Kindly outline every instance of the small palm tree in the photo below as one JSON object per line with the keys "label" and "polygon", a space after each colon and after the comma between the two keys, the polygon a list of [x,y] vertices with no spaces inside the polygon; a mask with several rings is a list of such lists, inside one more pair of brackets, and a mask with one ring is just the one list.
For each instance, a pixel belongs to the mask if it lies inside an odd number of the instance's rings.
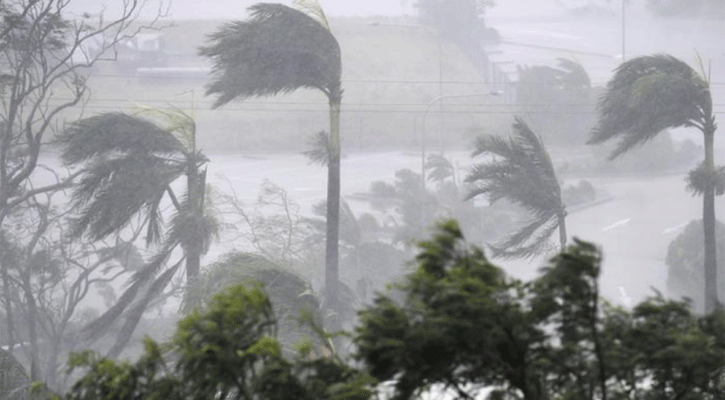
{"label": "small palm tree", "polygon": [[473,186],[466,199],[483,194],[487,195],[490,202],[506,199],[523,207],[532,214],[533,219],[516,232],[498,244],[489,246],[495,256],[506,258],[533,257],[546,249],[551,235],[558,228],[561,250],[565,248],[567,240],[565,221],[567,213],[562,199],[560,186],[547,150],[541,141],[521,118],[516,117],[513,126],[513,135],[507,138],[500,136],[483,136],[478,138],[473,156],[486,155],[495,156],[491,160],[474,166],[465,181]]}
{"label": "small palm tree", "polygon": [[260,3],[249,8],[251,15],[248,20],[229,23],[210,36],[210,43],[200,49],[200,54],[213,60],[213,80],[207,87],[207,95],[218,95],[214,107],[218,107],[236,99],[242,100],[257,96],[270,96],[294,91],[300,88],[310,88],[320,90],[328,98],[330,110],[329,158],[328,167],[326,249],[326,299],[332,310],[336,309],[338,290],[338,258],[340,175],[340,108],[342,96],[341,79],[342,66],[339,44],[330,31],[329,25],[321,6],[314,0],[294,0],[295,8],[277,4]]}
{"label": "small palm tree", "polygon": [[[125,323],[110,354],[117,355],[122,350],[150,301],[163,291],[177,271],[184,265],[188,281],[199,275],[201,256],[206,253],[218,227],[216,219],[207,207],[206,194],[206,164],[208,160],[196,147],[196,131],[194,119],[179,109],[166,110],[143,108],[133,115],[115,112],[98,115],[75,122],[62,134],[64,144],[63,159],[68,166],[82,165],[79,184],[73,189],[72,204],[78,215],[72,222],[72,232],[77,238],[84,235],[94,242],[125,230],[134,221],[140,220],[145,228],[147,244],[159,244],[159,251],[150,262],[134,274],[132,283],[116,305],[88,326],[89,339],[99,338],[107,329],[137,297],[139,291],[145,290],[145,294],[138,300],[127,314]],[[174,213],[166,230],[162,229],[162,202],[167,198],[173,206]],[[172,252],[178,246],[183,250],[183,259],[171,264],[167,263]],[[186,182],[185,192],[180,197],[171,185],[183,177]]]}
{"label": "small palm tree", "polygon": [[702,132],[704,139],[704,162],[687,177],[688,187],[695,194],[703,195],[705,295],[705,312],[711,312],[717,303],[717,271],[715,235],[715,217],[714,196],[723,193],[725,173],[722,168],[716,169],[714,163],[714,136],[716,126],[708,80],[684,62],[669,55],[655,55],[635,58],[624,63],[617,68],[598,104],[599,119],[587,143],[594,144],[618,138],[619,142],[610,156],[610,160],[649,140],[665,129],[677,127],[694,127]]}

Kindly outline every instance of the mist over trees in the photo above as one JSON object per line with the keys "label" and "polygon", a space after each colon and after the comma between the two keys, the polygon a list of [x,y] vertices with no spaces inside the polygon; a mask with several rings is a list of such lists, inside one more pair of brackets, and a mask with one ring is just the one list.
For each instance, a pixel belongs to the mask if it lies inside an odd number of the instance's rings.
{"label": "mist over trees", "polygon": [[468,245],[454,220],[440,223],[432,239],[420,241],[415,268],[401,283],[402,301],[379,293],[373,304],[360,311],[360,323],[351,336],[357,348],[351,356],[363,366],[355,368],[337,354],[325,355],[325,342],[300,341],[298,355],[285,357],[277,335],[275,310],[264,291],[254,284],[234,286],[219,293],[207,306],[180,321],[173,339],[166,346],[147,338],[143,355],[134,363],[119,362],[87,352],[73,356],[72,366],[85,372],[68,393],[67,399],[198,398],[211,391],[217,398],[326,398],[371,399],[376,393],[395,399],[410,399],[441,390],[456,398],[474,398],[485,389],[489,398],[543,399],[574,396],[584,399],[642,397],[715,399],[724,394],[721,379],[725,363],[725,317],[721,311],[705,316],[693,316],[687,302],[670,301],[657,294],[629,311],[601,301],[598,284],[602,255],[596,246],[579,240],[548,262],[535,280],[524,282],[507,277],[503,270],[489,262],[480,249]]}
{"label": "mist over trees", "polygon": [[6,341],[10,354],[19,354],[16,345],[28,361],[30,380],[43,379],[53,384],[62,357],[63,345],[72,330],[70,326],[77,305],[87,293],[92,281],[91,274],[100,270],[124,252],[123,243],[106,243],[94,245],[73,242],[68,239],[66,220],[68,209],[58,201],[77,174],[43,164],[39,157],[64,119],[73,114],[74,107],[84,104],[89,97],[88,71],[119,43],[141,28],[135,22],[140,10],[149,4],[145,1],[128,1],[123,3],[120,14],[109,18],[86,16],[80,19],[67,19],[68,1],[14,1],[0,3],[0,52],[2,107],[2,123],[0,145],[0,272],[2,280],[2,300]]}
{"label": "mist over trees", "polygon": [[[694,69],[679,55],[659,54],[623,59],[602,89],[593,77],[613,58],[594,49],[571,53],[550,43],[522,45],[526,49],[547,49],[547,65],[500,58],[499,44],[521,46],[503,36],[525,32],[569,40],[577,38],[514,21],[499,35],[487,17],[494,3],[486,0],[419,0],[416,15],[390,19],[388,26],[424,28],[425,34],[371,34],[386,22],[370,18],[329,20],[317,0],[255,4],[230,22],[166,21],[173,6],[156,0],[121,0],[99,13],[76,10],[78,0],[0,0],[0,398],[13,399],[416,399],[435,396],[462,399],[717,399],[725,397],[725,315],[719,302],[723,289],[720,227],[715,218],[715,196],[725,192],[725,167],[716,166],[716,87],[702,59]],[[660,204],[638,204],[649,181],[668,175],[685,177],[688,191],[703,198],[702,221],[674,221],[667,212],[689,219],[693,216],[666,203],[675,191],[662,192]],[[641,268],[668,270],[667,292],[649,291],[632,303],[623,289]],[[718,0],[691,3],[650,1],[647,6],[658,16],[717,14]],[[665,210],[626,247],[606,237],[631,240],[630,222],[657,210]],[[637,249],[671,240],[666,256]],[[680,136],[692,127],[702,134],[703,146]],[[304,157],[325,168],[326,179],[304,165]],[[425,54],[407,70],[408,49]],[[255,141],[274,149],[275,153],[256,153]],[[439,126],[435,138],[426,130],[435,118]],[[577,236],[603,239],[604,249]],[[285,185],[271,180],[285,173]],[[609,204],[631,214],[612,213]],[[474,77],[462,74],[462,63]]]}

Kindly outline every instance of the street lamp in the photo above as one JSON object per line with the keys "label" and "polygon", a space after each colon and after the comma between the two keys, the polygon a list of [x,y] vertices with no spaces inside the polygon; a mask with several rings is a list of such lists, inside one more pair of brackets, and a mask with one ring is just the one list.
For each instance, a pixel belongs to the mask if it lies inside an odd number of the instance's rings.
{"label": "street lamp", "polygon": [[426,186],[426,174],[425,170],[426,150],[426,118],[432,106],[437,103],[442,105],[442,100],[446,99],[455,98],[481,97],[484,96],[497,96],[501,94],[497,91],[493,91],[489,92],[474,93],[454,95],[439,96],[431,100],[426,107],[423,116],[421,134],[421,168],[422,186],[424,190]]}

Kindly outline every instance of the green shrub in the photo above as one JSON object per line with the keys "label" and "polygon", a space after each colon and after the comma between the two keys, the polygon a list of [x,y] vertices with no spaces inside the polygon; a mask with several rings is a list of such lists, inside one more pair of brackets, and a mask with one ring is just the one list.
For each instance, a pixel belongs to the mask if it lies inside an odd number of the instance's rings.
{"label": "green shrub", "polygon": [[[681,233],[670,243],[665,261],[668,268],[667,289],[670,295],[677,298],[684,297],[690,298],[693,303],[693,309],[701,312],[703,308],[704,272],[704,260],[703,231],[702,220],[697,220],[689,223]],[[722,282],[722,276],[725,272],[725,224],[717,220],[716,229],[718,264],[718,281]],[[718,298],[722,301],[725,291],[722,284],[718,284]]]}

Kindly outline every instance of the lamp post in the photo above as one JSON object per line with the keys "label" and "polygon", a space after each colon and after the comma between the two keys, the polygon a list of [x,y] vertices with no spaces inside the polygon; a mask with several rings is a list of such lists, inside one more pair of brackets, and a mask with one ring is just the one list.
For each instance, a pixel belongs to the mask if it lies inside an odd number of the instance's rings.
{"label": "lamp post", "polygon": [[497,96],[501,94],[496,91],[491,92],[486,92],[452,95],[439,96],[431,100],[427,105],[423,115],[421,134],[421,168],[422,186],[424,190],[426,186],[426,174],[425,170],[426,150],[426,118],[432,106],[437,103],[441,104],[443,99],[476,97],[491,96]]}

